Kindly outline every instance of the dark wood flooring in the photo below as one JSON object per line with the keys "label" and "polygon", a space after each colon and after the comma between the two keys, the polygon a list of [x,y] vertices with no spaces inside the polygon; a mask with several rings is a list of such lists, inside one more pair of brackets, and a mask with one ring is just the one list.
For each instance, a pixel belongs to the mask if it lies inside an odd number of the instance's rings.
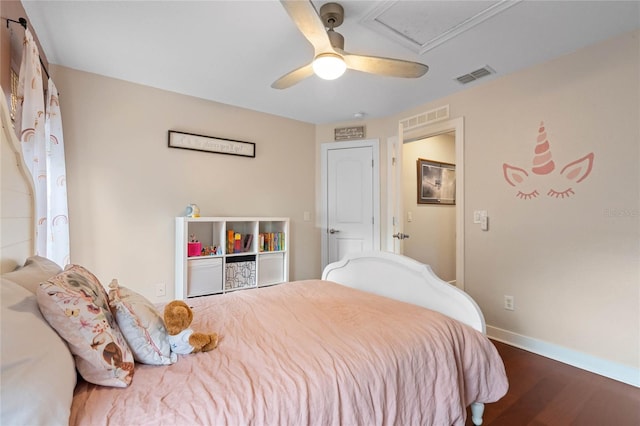
{"label": "dark wood flooring", "polygon": [[[568,425],[591,426],[640,426],[640,389],[611,379],[498,342],[493,341],[503,359],[510,386],[506,395],[496,403],[486,404],[483,419],[483,426],[525,426],[559,426]],[[471,416],[469,411],[466,426],[472,426]]]}

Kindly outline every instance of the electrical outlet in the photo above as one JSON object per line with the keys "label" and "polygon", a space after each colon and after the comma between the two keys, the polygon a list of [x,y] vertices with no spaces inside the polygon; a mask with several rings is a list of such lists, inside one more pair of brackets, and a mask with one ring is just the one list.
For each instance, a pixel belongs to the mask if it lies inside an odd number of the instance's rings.
{"label": "electrical outlet", "polygon": [[163,283],[157,283],[156,286],[156,296],[158,297],[162,297],[166,296],[166,285]]}
{"label": "electrical outlet", "polygon": [[504,298],[504,309],[513,311],[514,309],[515,311],[514,298],[514,297],[509,295],[505,295]]}

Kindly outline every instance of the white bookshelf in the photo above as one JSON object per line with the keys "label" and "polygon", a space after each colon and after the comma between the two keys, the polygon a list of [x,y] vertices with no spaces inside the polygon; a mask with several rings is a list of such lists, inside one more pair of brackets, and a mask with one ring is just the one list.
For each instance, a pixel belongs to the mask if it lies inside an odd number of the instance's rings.
{"label": "white bookshelf", "polygon": [[[289,218],[275,217],[176,217],[175,270],[175,299],[183,299],[244,289],[272,285],[288,281],[289,259]],[[189,244],[193,238],[198,241],[190,246],[193,253],[189,254]],[[197,243],[202,246],[197,256]],[[229,244],[231,235],[233,235],[233,244]],[[262,240],[270,244],[261,244]],[[238,235],[240,239],[236,242]]]}

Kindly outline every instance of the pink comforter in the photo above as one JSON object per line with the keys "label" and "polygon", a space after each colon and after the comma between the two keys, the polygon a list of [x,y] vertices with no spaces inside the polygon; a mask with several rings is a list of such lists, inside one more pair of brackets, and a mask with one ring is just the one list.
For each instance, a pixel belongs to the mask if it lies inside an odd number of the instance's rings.
{"label": "pink comforter", "polygon": [[172,366],[150,366],[137,364],[132,384],[127,389],[109,388],[81,382],[76,388],[70,423],[80,425],[141,425],[146,424],[187,425],[464,425],[467,406],[472,402],[494,402],[505,394],[508,386],[502,361],[490,341],[479,332],[437,313],[412,305],[365,293],[330,282],[311,280],[288,283],[276,286],[190,300],[195,319],[192,328],[197,331],[217,331],[221,336],[219,347],[211,352],[183,356]]}

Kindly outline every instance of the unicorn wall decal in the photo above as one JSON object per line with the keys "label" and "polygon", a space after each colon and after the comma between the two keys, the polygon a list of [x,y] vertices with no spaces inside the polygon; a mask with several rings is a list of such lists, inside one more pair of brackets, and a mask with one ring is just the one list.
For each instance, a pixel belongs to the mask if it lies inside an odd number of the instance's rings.
{"label": "unicorn wall decal", "polygon": [[[566,198],[575,194],[574,186],[588,177],[592,169],[595,156],[593,152],[565,165],[557,173],[555,165],[543,121],[539,128],[533,163],[530,174],[527,170],[504,163],[503,168],[504,177],[508,184],[518,189],[516,197],[527,200],[538,197],[541,191],[547,190],[546,195],[553,198]],[[540,180],[537,176],[545,178]]]}

